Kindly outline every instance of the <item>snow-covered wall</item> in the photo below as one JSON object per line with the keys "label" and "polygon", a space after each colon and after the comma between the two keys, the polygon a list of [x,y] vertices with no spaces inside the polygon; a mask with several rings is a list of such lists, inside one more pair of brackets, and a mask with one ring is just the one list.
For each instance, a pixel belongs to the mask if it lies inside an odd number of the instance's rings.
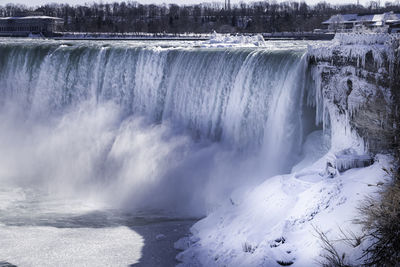
{"label": "snow-covered wall", "polygon": [[336,128],[332,136],[332,145],[340,147],[361,137],[357,146],[360,150],[364,149],[373,153],[390,150],[396,147],[398,142],[399,130],[398,124],[399,120],[399,55],[400,35],[396,34],[361,33],[349,33],[347,34],[337,34],[332,42],[309,46],[308,51],[310,62],[313,66],[313,74],[317,85],[315,103],[322,119],[324,113],[331,115],[330,123]]}

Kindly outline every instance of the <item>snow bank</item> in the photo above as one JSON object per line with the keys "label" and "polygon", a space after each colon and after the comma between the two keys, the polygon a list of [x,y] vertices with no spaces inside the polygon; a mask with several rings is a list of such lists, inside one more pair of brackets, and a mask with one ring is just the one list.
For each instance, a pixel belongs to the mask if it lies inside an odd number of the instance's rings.
{"label": "snow bank", "polygon": [[311,57],[322,60],[331,60],[334,55],[340,57],[349,61],[353,59],[357,60],[359,66],[365,67],[367,54],[371,52],[375,63],[379,68],[384,64],[386,57],[389,62],[394,62],[394,50],[399,49],[400,45],[400,34],[374,33],[338,33],[332,41],[333,42],[326,43],[314,44],[308,47],[308,52]]}
{"label": "snow bank", "polygon": [[215,32],[211,35],[209,40],[201,42],[199,46],[208,47],[221,47],[244,46],[264,46],[265,42],[263,36],[259,34],[257,35],[252,36],[238,35],[235,36],[227,34],[219,34],[214,31]]}
{"label": "snow bank", "polygon": [[379,44],[384,45],[388,44],[392,42],[400,37],[400,34],[377,33],[366,33],[362,32],[364,33],[337,33],[332,41],[340,43],[342,45],[350,45],[357,44],[370,45],[374,45]]}
{"label": "snow bank", "polygon": [[[328,159],[324,158],[303,170],[287,175],[277,176],[267,180],[262,184],[246,193],[242,201],[232,199],[207,217],[195,224],[191,230],[193,235],[176,243],[176,248],[186,249],[176,257],[182,262],[181,266],[279,266],[283,265],[300,266],[318,266],[316,260],[320,259],[321,247],[314,226],[326,233],[329,238],[337,239],[340,234],[339,228],[357,233],[361,231],[360,226],[351,223],[357,212],[357,206],[364,197],[376,191],[376,185],[385,178],[385,172],[381,169],[388,164],[390,157],[379,155],[373,165],[365,168],[352,169],[345,172],[333,179],[327,178],[324,174],[323,164]],[[337,248],[341,252],[345,252],[351,262],[356,263],[363,245],[355,248],[342,245]]]}

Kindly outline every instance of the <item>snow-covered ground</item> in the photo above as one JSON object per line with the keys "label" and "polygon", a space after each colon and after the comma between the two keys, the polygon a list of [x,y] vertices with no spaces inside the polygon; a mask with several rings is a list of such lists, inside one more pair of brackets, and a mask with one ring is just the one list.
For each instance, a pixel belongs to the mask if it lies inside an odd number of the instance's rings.
{"label": "snow-covered ground", "polygon": [[[181,266],[278,266],[287,264],[293,266],[317,266],[322,250],[321,244],[315,229],[323,231],[332,240],[340,239],[341,229],[346,232],[360,233],[360,225],[354,224],[353,220],[357,217],[357,207],[364,198],[368,195],[374,194],[381,183],[387,179],[386,174],[382,168],[390,164],[391,157],[383,155],[376,155],[374,165],[362,168],[354,168],[338,174],[332,178],[327,175],[326,164],[332,157],[332,153],[326,151],[327,146],[320,142],[323,138],[321,132],[313,132],[305,143],[305,149],[308,153],[291,174],[276,176],[267,180],[260,185],[238,197],[233,197],[204,219],[195,224],[191,230],[192,236],[180,240],[175,244],[176,248],[185,250],[176,257],[183,262]],[[356,248],[349,246],[342,242],[337,244],[339,252],[345,252],[351,262],[355,263],[360,255],[362,245]],[[327,154],[314,163],[310,164],[324,149]]]}

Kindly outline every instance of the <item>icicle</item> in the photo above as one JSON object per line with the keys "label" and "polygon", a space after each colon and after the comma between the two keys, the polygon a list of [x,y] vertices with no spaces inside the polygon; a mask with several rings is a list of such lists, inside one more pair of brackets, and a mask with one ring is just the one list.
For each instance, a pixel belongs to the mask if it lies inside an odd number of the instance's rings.
{"label": "icicle", "polygon": [[338,171],[341,172],[354,168],[360,168],[369,166],[373,163],[373,159],[368,155],[362,155],[342,154],[338,154],[340,155],[335,155],[335,166]]}

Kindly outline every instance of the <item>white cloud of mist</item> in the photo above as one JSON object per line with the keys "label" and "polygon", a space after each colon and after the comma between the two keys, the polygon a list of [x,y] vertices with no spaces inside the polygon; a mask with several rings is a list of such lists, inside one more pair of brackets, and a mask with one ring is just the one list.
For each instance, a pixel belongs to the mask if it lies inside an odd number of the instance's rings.
{"label": "white cloud of mist", "polygon": [[232,151],[223,149],[220,144],[195,141],[189,136],[175,133],[173,127],[167,123],[156,125],[147,123],[142,117],[123,117],[115,104],[92,105],[85,102],[72,111],[60,116],[49,115],[45,118],[26,118],[15,104],[10,104],[0,112],[0,182],[22,186],[34,187],[47,191],[50,195],[94,199],[116,208],[121,208],[131,211],[163,212],[170,215],[185,216],[201,216],[214,207],[223,200],[229,199],[229,194],[240,185],[252,185],[267,175],[265,170],[257,167],[258,163],[253,157],[244,158]]}

